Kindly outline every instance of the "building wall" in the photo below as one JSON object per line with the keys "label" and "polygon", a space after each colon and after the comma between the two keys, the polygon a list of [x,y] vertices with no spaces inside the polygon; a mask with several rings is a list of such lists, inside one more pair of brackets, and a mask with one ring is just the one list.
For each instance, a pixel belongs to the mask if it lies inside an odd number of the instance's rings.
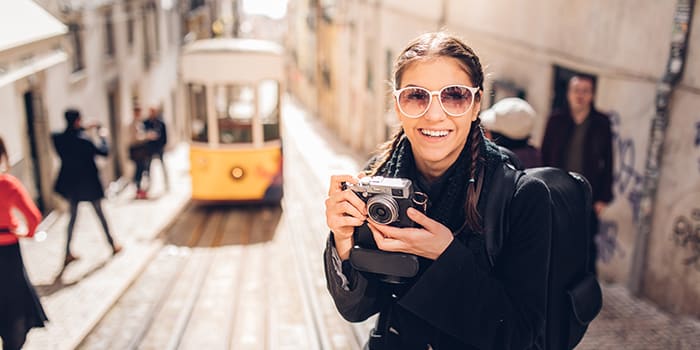
{"label": "building wall", "polygon": [[[668,57],[675,6],[675,2],[637,1],[579,1],[561,2],[542,0],[519,2],[498,0],[479,4],[479,11],[468,11],[474,2],[449,1],[448,28],[461,34],[476,48],[493,79],[506,78],[525,88],[528,98],[540,115],[533,140],[539,144],[553,97],[553,64],[594,74],[599,78],[595,102],[599,108],[612,114],[615,154],[615,200],[602,216],[602,235],[605,260],[598,264],[603,279],[624,283],[628,281],[637,235],[636,219],[640,216],[640,197],[651,123],[656,111],[656,85],[664,74]],[[688,256],[698,257],[698,246],[688,243],[698,233],[675,233],[684,217],[696,228],[700,222],[697,212],[700,184],[697,151],[698,122],[697,103],[700,93],[698,82],[697,46],[691,41],[686,72],[671,105],[663,162],[645,271],[643,293],[670,310],[700,314],[700,303],[690,301],[700,299],[700,265],[687,262]],[[698,33],[697,21],[700,11],[696,6],[693,32]],[[508,16],[507,13],[530,13],[522,16]],[[684,168],[687,176],[676,176]]]}
{"label": "building wall", "polygon": [[[638,229],[637,220],[642,212],[640,201],[652,120],[656,112],[657,85],[665,73],[671,42],[676,1],[634,0],[609,1],[601,0],[462,1],[446,0],[433,2],[386,0],[341,2],[349,9],[340,15],[334,28],[336,38],[353,42],[334,46],[344,58],[337,63],[351,67],[333,67],[339,74],[338,80],[350,83],[350,93],[337,88],[335,99],[342,101],[350,96],[328,123],[343,140],[358,150],[368,152],[387,137],[387,130],[396,123],[391,99],[376,82],[371,90],[361,84],[370,69],[378,81],[384,83],[391,78],[389,57],[395,58],[408,41],[420,33],[443,28],[462,37],[479,55],[487,75],[484,89],[490,91],[495,81],[506,81],[524,89],[539,117],[532,138],[534,144],[539,145],[554,98],[554,66],[597,75],[596,106],[611,115],[614,152],[614,200],[602,215],[599,271],[602,279],[623,284],[629,282]],[[653,225],[644,266],[642,293],[671,311],[700,315],[700,239],[700,113],[700,46],[697,37],[700,32],[700,6],[695,5],[685,72],[671,99],[663,156],[663,160],[653,215]],[[487,108],[490,101],[485,98],[481,108]]]}
{"label": "building wall", "polygon": [[[62,10],[54,0],[37,0],[39,4],[65,23],[77,18],[82,26],[83,37],[84,69],[74,73],[72,67],[72,45],[67,36],[62,39],[61,45],[67,54],[67,60],[46,69],[37,75],[37,87],[41,93],[45,115],[47,132],[61,132],[66,127],[63,115],[66,108],[73,107],[80,109],[85,122],[95,121],[111,128],[110,132],[115,135],[109,159],[97,158],[104,185],[116,181],[114,167],[121,167],[123,178],[131,178],[132,164],[127,158],[127,128],[132,119],[131,111],[135,102],[147,107],[161,105],[164,109],[164,118],[169,127],[169,144],[173,145],[180,141],[184,122],[176,118],[172,100],[177,84],[177,59],[181,42],[180,33],[180,13],[178,8],[160,8],[160,1],[155,1],[158,21],[160,47],[147,70],[144,64],[144,33],[141,13],[146,0],[130,1],[132,12],[127,14],[125,5],[122,1],[72,2],[73,8]],[[55,177],[60,163],[49,141],[47,150],[51,155],[48,166],[42,167],[42,182],[50,184],[45,186],[45,196],[52,198],[51,207],[62,204],[49,186]],[[106,56],[105,14],[110,11],[112,15],[115,54],[111,57]],[[134,40],[132,45],[127,44],[127,19],[130,15],[134,20]],[[114,90],[116,101],[114,121],[110,120],[108,92]],[[16,112],[20,122],[25,119],[22,104]],[[16,98],[22,103],[20,91],[15,91]],[[24,147],[23,156],[27,156],[28,148]]]}

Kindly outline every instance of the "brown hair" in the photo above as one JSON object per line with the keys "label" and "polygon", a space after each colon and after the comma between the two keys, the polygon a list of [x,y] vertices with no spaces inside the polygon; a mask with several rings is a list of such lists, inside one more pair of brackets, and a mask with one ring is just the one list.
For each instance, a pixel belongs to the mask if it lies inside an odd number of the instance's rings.
{"label": "brown hair", "polygon": [[3,140],[1,136],[0,137],[0,170],[2,167],[3,162],[6,162],[7,167],[9,168],[9,161],[6,148]]}
{"label": "brown hair", "polygon": [[[483,91],[484,75],[479,59],[472,49],[457,37],[445,32],[434,32],[422,34],[409,43],[397,58],[394,64],[394,78],[393,85],[395,89],[400,88],[403,73],[414,63],[440,57],[451,57],[456,59],[461,67],[469,76],[475,86],[480,88],[480,92],[474,97],[479,102]],[[467,185],[467,199],[465,204],[466,224],[472,231],[481,232],[481,218],[477,209],[478,194],[476,193],[475,182],[469,181]],[[467,144],[470,145],[471,157],[470,175],[471,179],[476,179],[476,163],[483,158],[479,151],[479,147],[482,142],[480,120],[478,116],[471,126]],[[377,159],[367,173],[374,174],[386,164],[404,134],[403,128],[399,128],[389,141],[379,147]]]}

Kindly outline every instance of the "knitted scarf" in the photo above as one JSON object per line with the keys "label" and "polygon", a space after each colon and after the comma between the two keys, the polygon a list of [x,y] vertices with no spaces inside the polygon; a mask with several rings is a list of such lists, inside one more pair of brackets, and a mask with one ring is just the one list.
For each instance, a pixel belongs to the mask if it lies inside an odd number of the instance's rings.
{"label": "knitted scarf", "polygon": [[[458,158],[445,173],[446,179],[445,190],[441,191],[439,198],[429,198],[427,215],[446,226],[455,234],[464,226],[466,215],[465,209],[466,197],[468,186],[475,186],[476,182],[470,184],[471,154],[471,142],[469,138]],[[411,179],[414,185],[414,190],[425,192],[420,188],[416,188],[418,175],[410,142],[407,137],[403,135],[386,163],[375,174],[390,177],[399,177]],[[490,183],[489,179],[496,165],[502,158],[501,154],[493,143],[484,137],[482,132],[479,149],[480,159],[477,163],[477,170],[475,174],[484,176],[482,190],[477,207],[481,213],[485,200],[483,193]]]}

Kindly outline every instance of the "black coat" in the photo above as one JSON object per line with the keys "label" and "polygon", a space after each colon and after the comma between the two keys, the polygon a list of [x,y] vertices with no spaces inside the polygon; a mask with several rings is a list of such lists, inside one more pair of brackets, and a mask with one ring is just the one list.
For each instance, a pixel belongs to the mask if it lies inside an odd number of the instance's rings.
{"label": "black coat", "polygon": [[[517,185],[509,217],[511,229],[495,267],[490,268],[482,235],[468,231],[460,233],[438,259],[429,264],[411,285],[395,288],[368,278],[352,268],[347,262],[343,263],[343,271],[349,282],[349,290],[343,288],[343,282],[335,267],[332,233],[324,254],[327,286],[341,315],[348,321],[357,322],[364,320],[380,311],[389,318],[389,324],[393,330],[386,335],[388,349],[426,349],[429,343],[434,349],[527,349],[540,347],[543,332],[546,298],[547,273],[549,261],[549,240],[551,216],[548,190],[542,181],[524,175]],[[497,164],[487,164],[479,206],[481,212],[489,195],[489,178]]]}
{"label": "black coat", "polygon": [[[593,202],[601,201],[607,203],[612,201],[613,197],[612,187],[613,183],[613,157],[611,124],[607,115],[594,109],[589,113],[590,124],[584,138],[583,151],[583,165],[582,174],[590,183],[593,193]],[[543,165],[556,167],[564,169],[566,156],[575,126],[572,116],[565,110],[559,110],[552,114],[548,121],[542,143],[541,152]]]}
{"label": "black coat", "polygon": [[61,160],[61,167],[53,189],[68,200],[87,201],[94,201],[104,197],[104,192],[94,157],[98,155],[107,156],[109,150],[106,141],[103,137],[99,145],[93,143],[82,129],[78,130],[69,128],[65,132],[52,135],[54,146]]}
{"label": "black coat", "polygon": [[148,142],[150,152],[155,154],[159,153],[163,153],[165,146],[167,143],[167,131],[166,126],[164,122],[161,117],[156,118],[149,118],[143,121],[143,124],[146,131],[156,132],[157,138]]}

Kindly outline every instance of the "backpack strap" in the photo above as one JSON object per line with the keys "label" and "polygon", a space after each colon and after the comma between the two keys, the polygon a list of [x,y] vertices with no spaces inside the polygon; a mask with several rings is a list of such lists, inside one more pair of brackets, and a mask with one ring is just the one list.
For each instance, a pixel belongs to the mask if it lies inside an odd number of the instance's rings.
{"label": "backpack strap", "polygon": [[502,250],[504,239],[509,230],[509,224],[508,209],[515,190],[518,179],[523,175],[523,172],[515,169],[512,165],[504,162],[501,166],[497,166],[492,177],[489,196],[486,205],[484,219],[484,236],[487,253],[490,265],[494,267],[498,256]]}

